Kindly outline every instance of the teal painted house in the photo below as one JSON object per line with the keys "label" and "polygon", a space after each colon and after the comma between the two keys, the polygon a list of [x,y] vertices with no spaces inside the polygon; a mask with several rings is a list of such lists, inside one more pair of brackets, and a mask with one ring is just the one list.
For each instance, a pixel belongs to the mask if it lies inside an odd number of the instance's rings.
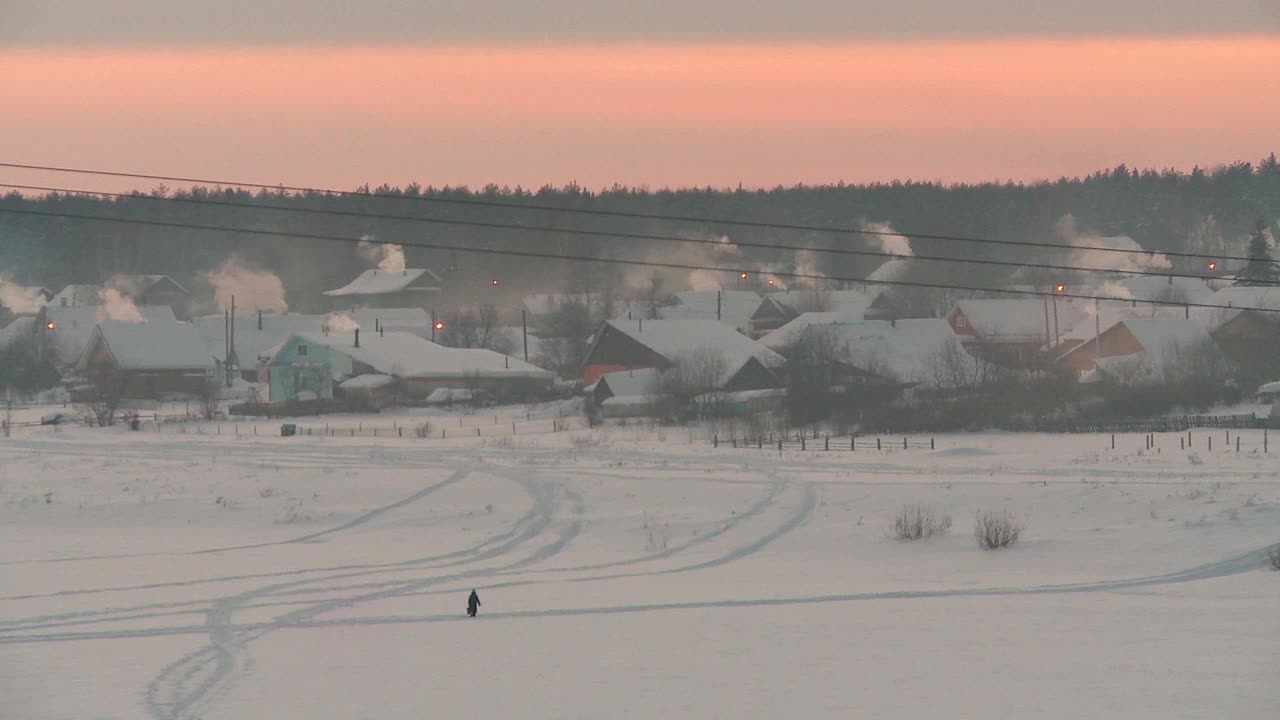
{"label": "teal painted house", "polygon": [[334,352],[328,343],[318,342],[304,334],[293,335],[273,353],[268,364],[269,401],[276,402],[311,399],[333,399],[334,377],[340,378],[352,374],[351,358],[343,353]]}

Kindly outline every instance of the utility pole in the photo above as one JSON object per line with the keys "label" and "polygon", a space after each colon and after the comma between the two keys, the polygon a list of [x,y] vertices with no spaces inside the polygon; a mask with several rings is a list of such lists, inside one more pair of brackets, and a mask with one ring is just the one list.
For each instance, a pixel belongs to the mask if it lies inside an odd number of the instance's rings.
{"label": "utility pole", "polygon": [[527,309],[522,308],[522,328],[523,350],[524,360],[526,363],[529,361],[528,350],[527,313]]}
{"label": "utility pole", "polygon": [[235,327],[235,296],[232,294],[229,315],[229,331],[228,335],[229,351],[227,358],[227,368],[226,385],[229,389],[233,384],[233,367],[238,366],[238,362],[236,358],[234,333]]}

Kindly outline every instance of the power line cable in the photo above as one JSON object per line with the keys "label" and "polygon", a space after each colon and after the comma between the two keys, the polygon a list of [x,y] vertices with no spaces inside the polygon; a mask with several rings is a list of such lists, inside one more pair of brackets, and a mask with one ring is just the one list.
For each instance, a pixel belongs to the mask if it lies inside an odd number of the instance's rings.
{"label": "power line cable", "polygon": [[[295,186],[186,177],[7,162],[0,162],[0,167],[37,171],[186,183],[194,185],[235,187],[341,196],[372,197],[393,200],[563,213],[590,216],[602,216],[632,219],[734,226],[764,229],[880,237],[900,236],[919,239],[1078,251],[1083,250],[1142,255],[1162,254],[1169,257],[1205,260],[1257,261],[1246,256],[1214,255],[1167,250],[1151,250],[1057,243],[1044,243],[942,234],[872,230],[839,226],[824,226],[626,211],[567,207],[474,198],[453,198],[418,195],[388,194]],[[1265,262],[1280,263],[1280,259]]]}
{"label": "power line cable", "polygon": [[[740,272],[744,269],[718,266],[550,253],[504,249],[484,248],[425,242],[401,242],[353,237],[165,221],[119,218],[72,213],[0,208],[0,213],[193,230],[356,244],[366,243],[501,256],[584,262],[694,271]],[[798,279],[846,282],[875,285],[1001,293],[1015,295],[1043,297],[1051,293],[1031,290],[1007,289],[955,284],[897,280],[866,280],[816,273],[753,271],[758,273]],[[1074,293],[1064,291],[1051,294],[1063,298],[1181,307],[1280,313],[1280,308],[1251,307],[1182,301],[1175,301]]]}
{"label": "power line cable", "polygon": [[[685,238],[656,234],[555,227],[407,215],[238,202],[227,200],[106,192],[76,188],[0,183],[0,187],[34,190],[43,192],[175,203],[183,203],[254,210],[261,210],[400,221],[530,232],[560,233],[570,235],[694,244],[718,247],[733,246],[744,248],[791,252],[806,252],[932,262],[954,262],[1021,269],[1032,268],[1068,272],[1107,273],[1139,277],[1182,278],[1206,281],[1224,279],[1220,276],[1155,270],[1139,270],[982,259],[960,258],[837,248],[803,247],[783,244],[742,241],[724,241],[702,238]],[[1280,281],[1258,281],[1263,284],[1280,286]]]}

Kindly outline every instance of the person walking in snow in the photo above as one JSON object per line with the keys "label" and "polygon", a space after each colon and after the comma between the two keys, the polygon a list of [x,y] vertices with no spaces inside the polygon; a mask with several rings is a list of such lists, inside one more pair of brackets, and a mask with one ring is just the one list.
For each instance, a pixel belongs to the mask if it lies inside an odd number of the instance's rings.
{"label": "person walking in snow", "polygon": [[477,614],[478,608],[481,604],[477,592],[473,589],[470,594],[467,605],[467,613],[468,617],[475,617]]}

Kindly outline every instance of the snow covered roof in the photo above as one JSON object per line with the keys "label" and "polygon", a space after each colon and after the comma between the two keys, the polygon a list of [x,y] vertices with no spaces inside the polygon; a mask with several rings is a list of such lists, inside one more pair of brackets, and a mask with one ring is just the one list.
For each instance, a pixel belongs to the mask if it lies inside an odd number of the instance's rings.
{"label": "snow covered roof", "polygon": [[[65,366],[72,365],[78,362],[99,323],[108,320],[106,312],[101,306],[91,305],[87,306],[61,307],[51,304],[45,308],[45,321],[54,323],[50,344],[57,365]],[[178,324],[172,308],[163,305],[145,306],[136,307],[146,324],[155,323],[162,325]],[[207,349],[202,342],[201,349]]]}
{"label": "snow covered roof", "polygon": [[1274,381],[1262,385],[1256,390],[1256,394],[1280,394],[1280,381]]}
{"label": "snow covered roof", "polygon": [[385,270],[380,269],[370,269],[364,271],[355,279],[343,287],[334,290],[324,291],[324,295],[337,297],[363,295],[377,295],[408,291],[430,292],[439,290],[441,279],[428,269]]}
{"label": "snow covered roof", "polygon": [[117,275],[104,284],[76,284],[68,285],[50,299],[48,305],[55,307],[99,306],[102,302],[100,294],[105,288],[111,288],[130,298],[139,298],[159,283],[171,284],[174,289],[182,293],[188,293],[184,287],[167,275]]}
{"label": "snow covered roof", "polygon": [[598,382],[605,382],[614,397],[651,396],[660,373],[659,370],[651,368],[640,369],[619,371],[603,374]]}
{"label": "snow covered roof", "polygon": [[835,344],[842,360],[858,368],[875,372],[889,371],[902,382],[915,382],[930,386],[947,386],[952,379],[939,372],[938,364],[944,352],[963,364],[977,363],[959,344],[957,337],[947,322],[941,319],[907,319],[894,322],[877,320],[810,326],[805,332],[823,335]]}
{"label": "snow covered roof", "polygon": [[807,308],[807,312],[841,312],[850,320],[861,320],[884,292],[885,288],[881,286],[860,286],[854,289],[844,290],[817,290],[803,289],[772,293],[765,296],[765,300],[772,300],[795,310]]}
{"label": "snow covered roof", "polygon": [[829,325],[839,323],[859,321],[863,319],[859,313],[847,314],[841,311],[831,312],[808,312],[800,315],[775,330],[764,335],[759,341],[768,347],[775,350],[782,350],[798,342],[809,327],[815,325]]}
{"label": "snow covered roof", "polygon": [[[322,333],[333,315],[283,313],[279,314],[265,313],[261,315],[261,330],[257,314],[238,316],[234,320],[236,353],[243,368],[253,366],[259,358],[273,356],[273,350],[297,333]],[[375,327],[382,326],[386,332],[407,332],[423,337],[430,337],[430,315],[422,308],[371,308],[339,313],[348,317],[363,330],[362,338],[374,333]],[[220,358],[225,354],[226,327],[224,314],[199,317],[193,321],[211,355]]]}
{"label": "snow covered roof", "polygon": [[903,258],[896,258],[887,261],[867,276],[866,280],[870,282],[875,282],[890,283],[901,280],[909,273],[910,267],[910,260]]}
{"label": "snow covered roof", "polygon": [[741,329],[749,327],[751,318],[762,302],[762,297],[753,291],[722,290],[720,291],[691,291],[676,293],[674,304],[665,306],[659,310],[659,314],[663,319],[716,320],[719,305],[719,322]]}
{"label": "snow covered roof", "polygon": [[207,351],[203,340],[192,324],[166,321],[131,322],[104,320],[98,324],[81,359],[81,368],[87,361],[96,342],[101,341],[114,359],[116,367],[122,370],[211,370],[214,366],[213,358]]}
{"label": "snow covered roof", "polygon": [[344,389],[374,389],[394,384],[395,378],[389,375],[375,373],[356,376],[340,383],[340,387]]}
{"label": "snow covered roof", "polygon": [[[1167,318],[1137,318],[1120,321],[1103,331],[1104,336],[1123,326],[1137,341],[1142,350],[1126,355],[1114,355],[1098,359],[1094,364],[1102,372],[1131,379],[1152,381],[1165,379],[1168,372],[1182,362],[1186,352],[1199,349],[1219,355],[1220,351],[1203,323],[1195,319]],[[1080,351],[1091,359],[1097,351],[1092,343],[1084,343],[1063,354],[1064,358]]]}
{"label": "snow covered roof", "polygon": [[689,319],[630,321],[608,321],[608,326],[652,350],[657,354],[673,362],[681,357],[708,347],[723,354],[729,376],[736,374],[753,357],[767,367],[779,367],[785,364],[785,358],[761,343],[743,335],[724,323],[713,320]]}
{"label": "snow covered roof", "polygon": [[[958,301],[948,317],[952,317],[956,312],[960,312],[979,336],[993,340],[1042,340],[1045,336],[1045,305],[1042,299],[975,299]],[[1063,314],[1075,316],[1072,306],[1060,300],[1058,304],[1059,324],[1061,328]]]}
{"label": "snow covered roof", "polygon": [[452,348],[433,343],[410,333],[387,332],[381,335],[371,332],[360,334],[360,347],[355,347],[351,333],[300,333],[296,335],[311,343],[325,346],[373,369],[377,372],[405,378],[455,378],[460,377],[553,379],[552,373],[522,361],[488,350],[469,348]]}
{"label": "snow covered roof", "polygon": [[[325,316],[298,314],[264,314],[262,316],[262,330],[258,329],[258,315],[240,316],[234,318],[234,334],[236,354],[243,368],[255,366],[258,358],[270,355],[272,348],[281,344],[294,334],[320,331]],[[221,359],[225,353],[226,328],[224,315],[211,315],[195,319],[192,323],[202,338],[209,354]]]}
{"label": "snow covered roof", "polygon": [[1134,300],[1177,301],[1194,303],[1209,302],[1214,293],[1202,279],[1185,277],[1140,276],[1113,282],[1109,285],[1123,287]]}
{"label": "snow covered roof", "polygon": [[102,286],[90,284],[72,284],[65,287],[52,297],[48,304],[52,307],[68,308],[72,307],[97,305],[101,302],[99,296]]}
{"label": "snow covered roof", "polygon": [[1179,347],[1184,347],[1213,342],[1203,324],[1195,320],[1156,318],[1124,320],[1123,324],[1134,336],[1145,351],[1151,353],[1164,353]]}

